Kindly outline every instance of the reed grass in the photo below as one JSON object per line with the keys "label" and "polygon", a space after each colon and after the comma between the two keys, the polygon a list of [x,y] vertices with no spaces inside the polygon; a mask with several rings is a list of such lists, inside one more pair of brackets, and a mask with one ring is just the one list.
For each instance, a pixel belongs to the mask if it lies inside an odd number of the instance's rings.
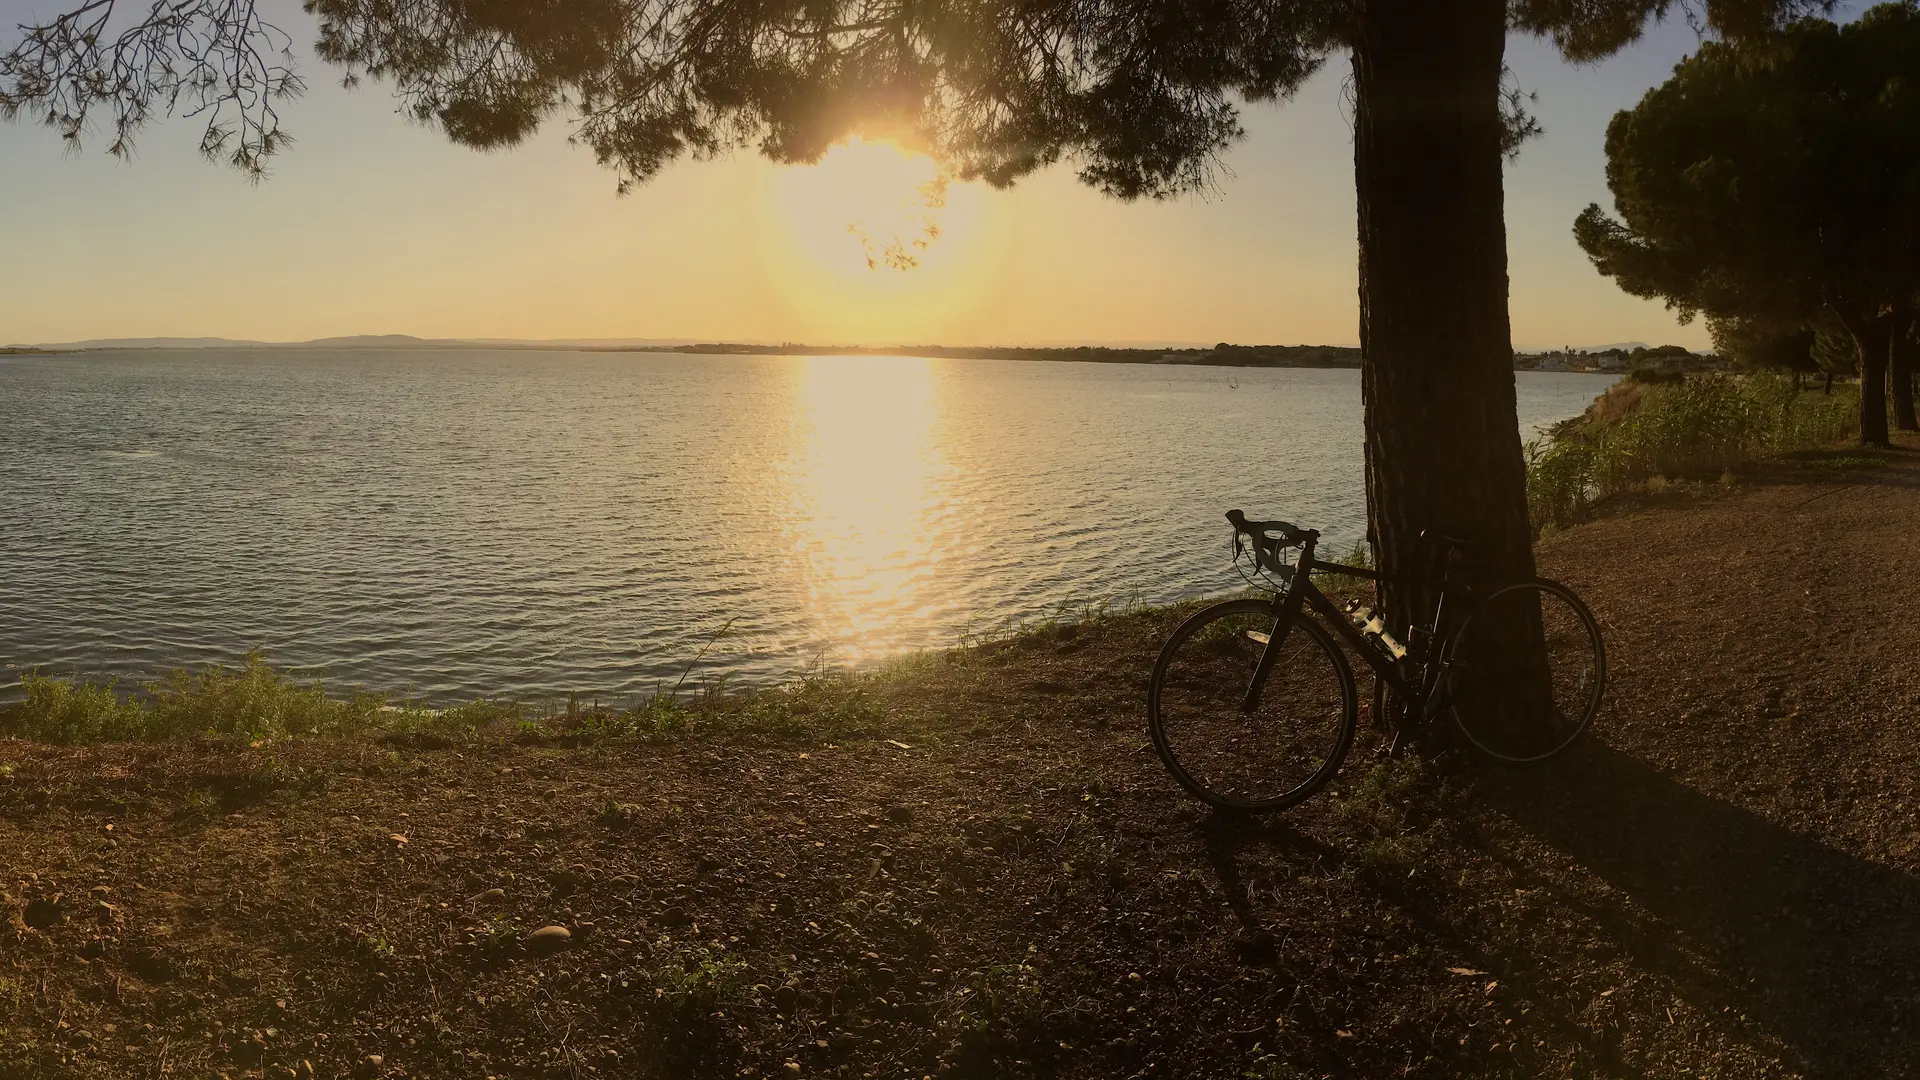
{"label": "reed grass", "polygon": [[1799,389],[1791,378],[1772,374],[1706,374],[1678,382],[1630,387],[1636,400],[1626,408],[1612,391],[1603,399],[1608,416],[1594,414],[1526,447],[1529,512],[1536,535],[1586,519],[1595,505],[1612,496],[1677,480],[1719,480],[1738,466],[1769,455],[1820,448],[1857,432],[1858,387],[1842,386],[1831,395]]}
{"label": "reed grass", "polygon": [[320,681],[301,681],[273,668],[256,652],[238,666],[212,665],[198,671],[176,670],[163,680],[129,689],[113,681],[96,682],[30,673],[23,678],[24,701],[0,713],[0,736],[63,744],[126,741],[151,741],[211,735],[259,739],[335,737],[371,732],[444,733],[475,730],[490,724],[521,718],[520,706],[481,700],[443,710],[357,688],[332,697]]}

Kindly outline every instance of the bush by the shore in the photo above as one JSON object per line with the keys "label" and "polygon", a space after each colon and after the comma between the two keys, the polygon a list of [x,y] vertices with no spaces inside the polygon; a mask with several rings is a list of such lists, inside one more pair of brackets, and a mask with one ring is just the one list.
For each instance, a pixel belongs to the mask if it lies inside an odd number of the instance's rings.
{"label": "bush by the shore", "polygon": [[1535,532],[1562,527],[1582,520],[1603,499],[1668,479],[1716,480],[1738,465],[1769,455],[1823,447],[1857,432],[1858,387],[1842,385],[1831,395],[1799,388],[1792,378],[1773,374],[1705,374],[1672,383],[1623,380],[1595,402],[1585,415],[1562,427],[1550,438],[1527,445],[1528,501]]}

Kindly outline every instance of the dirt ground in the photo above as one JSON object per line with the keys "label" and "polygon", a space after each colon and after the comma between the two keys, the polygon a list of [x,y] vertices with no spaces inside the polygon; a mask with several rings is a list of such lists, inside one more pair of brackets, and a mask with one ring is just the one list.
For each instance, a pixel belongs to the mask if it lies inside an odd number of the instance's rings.
{"label": "dirt ground", "polygon": [[[0,1077],[1247,1077],[1920,1077],[1920,627],[1920,451],[1828,454],[1768,467],[1731,490],[1653,495],[1541,542],[1542,570],[1582,591],[1605,626],[1613,681],[1593,736],[1558,763],[1523,771],[1380,757],[1377,738],[1361,742],[1333,790],[1265,822],[1214,817],[1177,790],[1146,745],[1144,678],[1170,616],[1129,616],[927,659],[861,688],[864,733],[832,742],[803,725],[714,728],[569,746],[539,739],[59,747],[0,742]],[[803,719],[813,699],[796,690],[782,706]]]}

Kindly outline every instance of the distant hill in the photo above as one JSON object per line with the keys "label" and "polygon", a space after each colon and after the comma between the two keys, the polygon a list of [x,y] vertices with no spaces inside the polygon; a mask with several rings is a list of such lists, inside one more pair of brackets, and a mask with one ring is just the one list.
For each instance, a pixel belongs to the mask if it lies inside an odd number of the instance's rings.
{"label": "distant hill", "polygon": [[426,339],[404,334],[340,336],[294,342],[278,342],[212,337],[162,337],[95,339],[56,343],[18,344],[8,347],[23,350],[68,351],[110,349],[217,349],[240,348],[302,349],[445,349],[450,348],[557,349],[670,346],[691,343],[691,339],[661,339],[657,338],[532,340],[514,339]]}
{"label": "distant hill", "polygon": [[425,339],[403,334],[358,335],[322,338],[298,343],[276,343],[270,346],[275,348],[374,349],[445,348],[471,348],[475,343],[453,339]]}

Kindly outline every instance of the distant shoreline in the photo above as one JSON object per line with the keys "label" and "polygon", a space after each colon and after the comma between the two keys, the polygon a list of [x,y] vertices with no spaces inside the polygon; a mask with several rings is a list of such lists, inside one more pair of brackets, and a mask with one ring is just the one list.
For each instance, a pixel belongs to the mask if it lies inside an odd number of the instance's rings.
{"label": "distant shoreline", "polygon": [[954,346],[817,346],[801,344],[761,345],[722,343],[707,343],[681,346],[594,347],[583,351],[669,353],[700,355],[861,355],[967,359],[1260,367],[1329,368],[1359,368],[1360,350],[1351,346],[1243,346],[1223,344],[1210,348],[1132,348],[1093,346],[1048,347]]}
{"label": "distant shoreline", "polygon": [[[1361,349],[1349,346],[1311,345],[1238,345],[1223,343],[1210,347],[1046,346],[885,346],[727,343],[599,344],[580,342],[513,342],[415,338],[401,335],[278,343],[230,341],[219,339],[133,339],[122,342],[82,342],[44,346],[0,346],[0,355],[61,355],[83,353],[150,351],[193,351],[220,352],[233,349],[439,352],[461,350],[676,354],[703,356],[813,356],[858,355],[936,358],[1261,368],[1358,369],[1361,365]],[[1618,373],[1626,366],[1606,367],[1593,364],[1554,366],[1540,362],[1549,354],[1516,353],[1515,369],[1570,373]]]}

